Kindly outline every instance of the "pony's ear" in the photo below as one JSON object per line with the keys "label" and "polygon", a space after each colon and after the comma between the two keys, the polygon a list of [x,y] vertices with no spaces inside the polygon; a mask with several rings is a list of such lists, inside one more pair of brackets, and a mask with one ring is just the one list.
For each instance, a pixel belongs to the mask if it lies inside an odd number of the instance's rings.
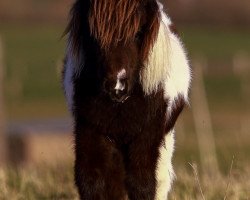
{"label": "pony's ear", "polygon": [[157,38],[158,33],[160,24],[160,13],[158,5],[156,1],[149,1],[145,6],[146,10],[145,23],[142,28],[143,33],[142,42],[142,46],[141,56],[143,61],[147,61],[148,56],[152,48],[154,43]]}

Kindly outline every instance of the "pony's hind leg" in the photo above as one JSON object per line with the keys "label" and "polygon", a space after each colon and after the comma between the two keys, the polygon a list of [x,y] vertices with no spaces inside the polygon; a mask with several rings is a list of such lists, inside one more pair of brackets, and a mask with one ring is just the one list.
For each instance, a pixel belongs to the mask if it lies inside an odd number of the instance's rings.
{"label": "pony's hind leg", "polygon": [[75,173],[75,181],[80,195],[80,199],[85,200],[126,200],[127,196],[124,185],[124,179],[125,175],[122,157],[119,151],[114,147],[113,143],[104,136],[98,134],[88,133],[76,133],[76,150]]}

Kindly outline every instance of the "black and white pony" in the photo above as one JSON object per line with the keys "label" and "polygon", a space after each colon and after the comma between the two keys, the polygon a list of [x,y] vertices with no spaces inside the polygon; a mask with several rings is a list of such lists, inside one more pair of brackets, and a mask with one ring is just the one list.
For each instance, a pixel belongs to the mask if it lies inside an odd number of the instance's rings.
{"label": "black and white pony", "polygon": [[188,93],[190,82],[190,70],[185,51],[179,38],[173,31],[173,26],[169,18],[163,11],[162,5],[156,0],[76,0],[71,12],[71,20],[67,29],[68,40],[63,79],[66,97],[74,119],[75,149],[75,181],[81,199],[88,200],[166,200],[174,178],[174,173],[171,162],[174,146],[174,125],[180,113],[188,100]]}

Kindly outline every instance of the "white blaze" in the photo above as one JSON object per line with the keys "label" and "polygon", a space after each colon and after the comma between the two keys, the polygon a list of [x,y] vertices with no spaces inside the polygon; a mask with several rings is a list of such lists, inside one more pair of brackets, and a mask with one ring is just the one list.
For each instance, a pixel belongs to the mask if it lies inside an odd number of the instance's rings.
{"label": "white blaze", "polygon": [[121,79],[126,77],[126,71],[127,70],[123,69],[119,71],[117,75],[117,79]]}
{"label": "white blaze", "polygon": [[114,89],[115,89],[117,93],[119,91],[117,90],[123,91],[125,88],[125,84],[121,82],[121,79],[124,79],[126,76],[126,71],[127,70],[123,69],[119,71],[117,75],[117,79],[116,84]]}

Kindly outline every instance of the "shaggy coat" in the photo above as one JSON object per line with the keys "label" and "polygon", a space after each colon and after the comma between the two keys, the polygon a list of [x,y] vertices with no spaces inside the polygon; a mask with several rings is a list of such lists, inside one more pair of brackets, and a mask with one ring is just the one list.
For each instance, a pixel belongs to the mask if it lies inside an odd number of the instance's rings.
{"label": "shaggy coat", "polygon": [[82,200],[166,200],[174,177],[174,173],[171,162],[174,146],[174,126],[177,119],[188,99],[188,93],[190,82],[190,71],[187,58],[183,47],[178,37],[172,30],[173,25],[168,17],[163,11],[162,5],[154,0],[77,0],[71,11],[71,20],[67,29],[68,40],[63,77],[64,88],[69,107],[74,119],[75,149],[75,182]]}

